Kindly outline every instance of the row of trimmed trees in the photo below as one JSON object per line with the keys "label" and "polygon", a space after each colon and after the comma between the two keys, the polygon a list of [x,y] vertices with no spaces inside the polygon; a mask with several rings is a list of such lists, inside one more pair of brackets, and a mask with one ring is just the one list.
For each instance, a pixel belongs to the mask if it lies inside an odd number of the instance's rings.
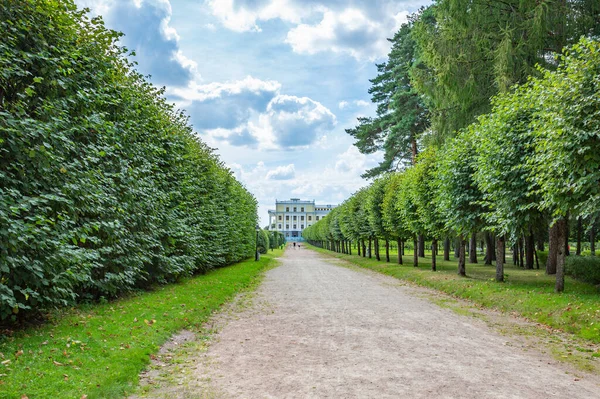
{"label": "row of trimmed trees", "polygon": [[[304,230],[303,235],[310,242],[347,252],[351,250],[348,242],[358,243],[364,255],[367,241],[369,248],[372,241],[378,260],[380,242],[384,241],[387,250],[390,241],[396,241],[400,254],[403,241],[413,240],[415,249],[419,246],[419,237],[426,237],[432,241],[432,270],[436,269],[437,240],[445,240],[445,257],[449,257],[449,237],[458,239],[458,274],[465,275],[466,241],[471,236],[471,250],[475,249],[474,237],[477,232],[484,232],[489,249],[495,249],[495,257],[490,252],[486,257],[487,262],[496,261],[496,281],[504,281],[505,245],[520,245],[526,254],[526,267],[533,267],[535,236],[543,243],[549,228],[549,249],[547,272],[556,275],[556,292],[564,290],[564,264],[567,250],[568,220],[576,220],[578,232],[587,228],[592,233],[600,208],[600,41],[584,38],[568,49],[555,69],[540,69],[538,77],[494,97],[491,110],[441,144],[429,143],[410,166],[399,172],[387,173],[356,193],[322,220]],[[416,249],[414,263],[419,262]]]}
{"label": "row of trimmed trees", "polygon": [[193,132],[187,118],[166,102],[161,91],[146,81],[126,58],[126,50],[118,45],[119,33],[106,29],[99,18],[90,19],[69,0],[1,0],[0,5],[0,234],[0,319],[13,319],[52,307],[70,305],[76,301],[115,296],[129,290],[146,288],[156,283],[164,283],[251,257],[255,251],[256,200],[233,176],[212,151]]}

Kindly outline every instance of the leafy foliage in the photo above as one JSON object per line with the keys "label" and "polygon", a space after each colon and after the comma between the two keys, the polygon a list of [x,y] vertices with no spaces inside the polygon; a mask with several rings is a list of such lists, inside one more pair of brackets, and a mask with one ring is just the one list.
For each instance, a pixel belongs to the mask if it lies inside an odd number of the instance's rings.
{"label": "leafy foliage", "polygon": [[567,258],[565,265],[565,273],[580,281],[596,285],[600,284],[600,257],[592,256],[572,256]]}
{"label": "leafy foliage", "polygon": [[528,87],[532,97],[537,98],[540,103],[540,110],[531,127],[535,140],[535,156],[530,164],[533,169],[533,181],[539,185],[539,191],[542,196],[541,207],[550,211],[554,217],[564,216],[570,211],[576,216],[596,216],[600,201],[600,41],[582,39],[579,43],[571,48],[556,71],[546,71],[541,78],[532,80]]}
{"label": "leafy foliage", "polygon": [[598,20],[600,8],[596,0],[532,1],[509,0],[505,1],[487,0],[436,0],[427,12],[414,24],[413,37],[420,51],[422,62],[427,68],[427,73],[415,75],[414,85],[424,97],[431,112],[432,124],[436,134],[443,137],[451,137],[459,130],[474,122],[477,116],[490,111],[490,99],[496,94],[508,91],[513,85],[526,83],[528,76],[538,75],[536,65],[552,69],[557,65],[556,56],[560,54],[564,46],[575,43],[581,35],[598,35],[600,31]]}
{"label": "leafy foliage", "polygon": [[77,300],[114,296],[125,291],[167,282],[246,258],[253,253],[256,218],[256,201],[222,164],[207,146],[194,135],[185,115],[177,111],[162,98],[163,92],[147,82],[126,58],[126,50],[116,45],[120,34],[105,28],[100,18],[90,19],[69,0],[53,2],[38,0],[15,1],[3,0],[0,4],[0,127],[0,319],[53,306],[69,305]]}

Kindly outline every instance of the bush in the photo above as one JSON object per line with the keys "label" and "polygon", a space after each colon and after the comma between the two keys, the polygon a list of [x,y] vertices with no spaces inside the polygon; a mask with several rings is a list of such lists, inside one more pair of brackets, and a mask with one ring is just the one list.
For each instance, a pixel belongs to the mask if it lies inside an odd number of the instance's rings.
{"label": "bush", "polygon": [[600,285],[600,257],[590,256],[570,256],[566,258],[565,269],[565,273],[580,281],[596,285]]}
{"label": "bush", "polygon": [[261,229],[258,233],[258,238],[257,247],[260,253],[262,254],[266,254],[270,244],[270,241],[269,232],[266,230]]}
{"label": "bush", "polygon": [[0,2],[0,216],[0,321],[50,307],[69,305],[81,299],[109,298],[128,290],[144,288],[238,261],[253,255],[256,218],[256,200],[193,132],[186,117],[165,101],[162,91],[147,82],[126,58],[126,50],[118,46],[119,33],[106,29],[99,18],[90,19],[71,1],[22,0]]}
{"label": "bush", "polygon": [[537,250],[538,261],[540,268],[545,268],[546,266],[548,255],[548,251],[543,251]]}

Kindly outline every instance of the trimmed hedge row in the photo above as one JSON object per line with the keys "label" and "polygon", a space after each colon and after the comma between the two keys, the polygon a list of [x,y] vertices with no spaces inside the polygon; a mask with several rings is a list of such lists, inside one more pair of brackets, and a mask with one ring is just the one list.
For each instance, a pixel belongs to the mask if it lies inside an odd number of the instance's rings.
{"label": "trimmed hedge row", "polygon": [[69,0],[0,0],[0,149],[0,321],[54,306],[71,305],[74,301],[116,296],[125,291],[173,281],[182,276],[229,264],[251,256],[255,249],[256,200],[233,176],[212,151],[194,135],[186,117],[165,101],[163,92],[146,81],[126,58],[126,50],[116,45],[120,34],[105,28],[100,18],[90,19]]}
{"label": "trimmed hedge row", "polygon": [[566,273],[567,274],[580,281],[596,285],[600,285],[600,257],[592,256],[578,256],[576,255],[567,257],[565,265]]}

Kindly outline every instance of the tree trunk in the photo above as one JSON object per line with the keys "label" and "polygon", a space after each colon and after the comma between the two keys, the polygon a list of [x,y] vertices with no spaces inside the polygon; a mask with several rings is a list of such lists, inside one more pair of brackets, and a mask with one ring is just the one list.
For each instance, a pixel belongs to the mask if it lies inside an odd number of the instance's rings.
{"label": "tree trunk", "polygon": [[569,222],[569,212],[567,212],[566,219],[566,230],[564,243],[565,247],[565,256],[570,256],[570,250],[569,237],[570,233]]}
{"label": "tree trunk", "polygon": [[577,238],[576,251],[576,255],[581,255],[581,250],[582,230],[582,219],[580,216],[577,221]]}
{"label": "tree trunk", "polygon": [[535,244],[534,238],[531,228],[529,231],[529,235],[526,236],[525,241],[526,263],[525,268],[528,269],[533,269],[534,267],[534,258]]}
{"label": "tree trunk", "polygon": [[567,238],[567,218],[561,218],[555,223],[557,226],[557,240],[559,244],[557,247],[556,266],[556,279],[555,292],[564,292],[564,269],[566,253],[566,247],[564,244]]}
{"label": "tree trunk", "polygon": [[549,250],[546,267],[546,274],[550,275],[555,274],[557,270],[557,266],[556,262],[557,260],[558,238],[558,234],[557,227],[556,223],[550,227],[549,232]]}
{"label": "tree trunk", "polygon": [[405,254],[405,242],[403,241],[401,241],[401,253],[403,257]]}
{"label": "tree trunk", "polygon": [[459,244],[459,248],[458,273],[461,276],[466,276],[465,260],[466,245],[466,241],[463,237],[462,234],[459,238],[460,246]]}
{"label": "tree trunk", "polygon": [[374,239],[374,243],[376,259],[379,261],[381,260],[380,256],[379,245],[379,241],[378,237],[375,237]]}
{"label": "tree trunk", "polygon": [[416,237],[413,240],[414,249],[413,252],[413,265],[414,267],[418,267],[418,253],[417,249],[418,241]]}
{"label": "tree trunk", "polygon": [[492,256],[493,251],[492,238],[491,234],[489,232],[485,232],[484,236],[486,249],[486,252],[484,264],[487,265],[492,265],[493,255]]}
{"label": "tree trunk", "polygon": [[425,256],[425,243],[424,236],[425,235],[421,234],[419,235],[418,236],[418,256],[422,258],[426,257]]}
{"label": "tree trunk", "polygon": [[503,256],[505,249],[505,240],[503,236],[497,236],[496,239],[496,282],[504,282],[504,267]]}
{"label": "tree trunk", "polygon": [[401,248],[402,246],[402,242],[400,238],[397,238],[398,254],[398,264],[403,264],[402,252]]}
{"label": "tree trunk", "polygon": [[593,222],[590,231],[590,247],[591,255],[594,256],[595,256],[595,246],[596,236],[595,225]]}
{"label": "tree trunk", "polygon": [[435,239],[432,239],[432,248],[431,263],[432,271],[436,271],[436,265],[437,245],[437,239],[433,238]]}
{"label": "tree trunk", "polygon": [[390,263],[390,246],[389,241],[386,237],[385,242],[386,260],[386,262]]}
{"label": "tree trunk", "polygon": [[518,249],[519,249],[518,253],[519,257],[519,266],[522,268],[524,268],[524,241],[522,236],[521,236],[518,241],[519,243]]}
{"label": "tree trunk", "polygon": [[348,242],[348,254],[351,255],[352,255],[352,242],[350,239]]}
{"label": "tree trunk", "polygon": [[372,240],[373,239],[369,238],[368,243],[368,256],[371,260],[372,256]]}
{"label": "tree trunk", "polygon": [[444,241],[444,253],[443,257],[444,261],[449,261],[450,259],[450,240],[447,236]]}
{"label": "tree trunk", "polygon": [[474,264],[478,263],[477,260],[477,250],[476,245],[477,243],[476,238],[476,234],[477,233],[473,232],[470,239],[469,248],[469,262]]}
{"label": "tree trunk", "polygon": [[357,251],[359,258],[361,255],[361,249],[360,240],[357,240]]}
{"label": "tree trunk", "polygon": [[512,248],[513,248],[513,265],[517,266],[518,264],[518,241],[515,241],[515,242]]}
{"label": "tree trunk", "polygon": [[458,237],[455,241],[455,246],[454,250],[455,254],[455,258],[459,258],[460,257],[460,253],[461,239],[459,238]]}
{"label": "tree trunk", "polygon": [[536,237],[537,244],[536,245],[538,251],[544,251],[545,249],[544,238],[542,232],[539,232]]}
{"label": "tree trunk", "polygon": [[366,246],[365,241],[364,239],[360,240],[362,241],[362,252],[363,250],[362,256],[365,257],[366,257],[366,253],[367,249]]}

